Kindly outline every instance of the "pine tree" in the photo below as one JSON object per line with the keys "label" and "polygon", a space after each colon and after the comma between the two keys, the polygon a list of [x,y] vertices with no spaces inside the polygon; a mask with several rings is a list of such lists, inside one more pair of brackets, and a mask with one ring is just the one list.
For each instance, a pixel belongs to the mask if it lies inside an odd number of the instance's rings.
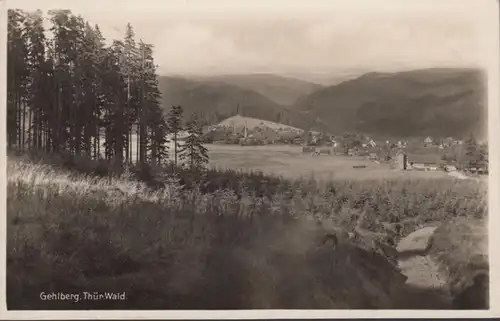
{"label": "pine tree", "polygon": [[176,167],[178,162],[178,157],[180,146],[178,139],[179,134],[182,130],[182,115],[183,111],[181,106],[173,106],[169,112],[167,117],[167,121],[169,132],[173,136],[174,152],[173,166]]}
{"label": "pine tree", "polygon": [[43,25],[43,13],[39,10],[28,14],[25,23],[25,28],[27,43],[27,54],[26,59],[29,75],[27,89],[27,104],[29,107],[29,118],[28,122],[30,126],[28,130],[28,141],[30,146],[36,149],[40,149],[44,148],[43,132],[47,125],[47,118],[50,111],[48,107],[50,104],[50,92],[45,84],[50,76],[50,71],[47,67],[45,46],[46,42],[45,31]]}
{"label": "pine tree", "polygon": [[50,47],[49,51],[52,58],[54,73],[53,77],[54,81],[53,95],[53,111],[51,112],[52,142],[52,149],[54,152],[65,151],[71,151],[72,144],[71,129],[73,97],[73,87],[71,74],[72,62],[72,32],[70,20],[71,10],[54,10],[49,12],[50,18],[52,22],[53,41]]}
{"label": "pine tree", "polygon": [[478,163],[481,157],[475,137],[471,134],[465,143],[465,154],[464,165],[468,167],[475,167]]}
{"label": "pine tree", "polygon": [[[131,24],[129,22],[126,26],[125,35],[123,43],[123,55],[121,64],[127,88],[126,117],[128,132],[125,142],[127,152],[126,157],[131,163],[133,156],[134,148],[136,152],[135,159],[140,162],[140,136],[138,122],[139,113],[141,108],[141,97],[140,88],[141,86],[140,71],[142,64],[142,58],[137,47],[135,40],[135,33]],[[135,147],[133,144],[133,138],[134,128],[135,126],[136,142]]]}
{"label": "pine tree", "polygon": [[69,20],[70,36],[70,52],[69,56],[70,62],[71,91],[70,122],[71,150],[74,155],[81,155],[82,150],[86,150],[84,130],[91,122],[91,109],[86,107],[87,93],[90,93],[90,89],[89,80],[84,78],[86,64],[85,57],[90,50],[85,45],[85,23],[82,17],[71,15]]}
{"label": "pine tree", "polygon": [[[139,85],[139,109],[137,112],[138,134],[137,132],[138,142],[138,152],[139,156],[138,160],[140,164],[146,162],[148,140],[147,119],[147,115],[153,107],[151,103],[155,104],[155,98],[148,100],[148,96],[149,89],[146,83],[147,79],[151,77],[151,73],[149,69],[152,67],[150,63],[146,63],[146,53],[149,57],[149,47],[141,41],[139,46],[139,50],[141,54],[141,64],[139,74],[140,74]],[[153,72],[153,75],[153,80],[157,78]]]}
{"label": "pine tree", "polygon": [[[141,77],[141,94],[142,100],[141,105],[141,113],[139,114],[140,132],[140,149],[141,160],[145,161],[147,159],[155,165],[162,163],[162,158],[166,158],[168,153],[167,149],[167,127],[160,103],[161,95],[158,86],[158,82],[156,72],[156,67],[154,63],[152,46],[144,43],[140,41],[139,47],[143,57],[140,73]],[[146,157],[149,150],[150,156]]]}
{"label": "pine tree", "polygon": [[121,42],[115,40],[110,48],[107,49],[103,64],[106,68],[106,72],[103,76],[102,81],[103,85],[102,87],[104,102],[102,120],[102,124],[105,129],[104,146],[106,159],[110,160],[114,160],[117,165],[122,165],[124,157],[124,142],[128,131],[126,127],[125,113],[124,112],[126,97],[126,83],[120,65],[123,46]]}
{"label": "pine tree", "polygon": [[22,110],[26,97],[26,91],[28,84],[29,72],[26,60],[28,50],[25,35],[24,37],[23,26],[25,19],[25,13],[21,10],[8,10],[8,40],[7,63],[7,117],[8,147],[11,148],[15,146],[19,148],[24,147],[21,143],[22,137],[22,128],[24,128],[24,124],[21,124],[22,118]]}
{"label": "pine tree", "polygon": [[182,147],[180,158],[182,160],[186,160],[190,168],[200,168],[207,164],[209,159],[208,154],[208,150],[203,146],[202,141],[202,134],[203,136],[202,128],[199,123],[196,115],[194,113],[186,124],[186,129],[188,136],[185,143]]}
{"label": "pine tree", "polygon": [[102,35],[98,25],[96,25],[93,30],[94,42],[94,52],[93,57],[95,60],[93,65],[95,74],[95,80],[93,88],[94,92],[93,98],[95,99],[93,102],[93,118],[95,122],[93,125],[94,147],[94,158],[101,158],[101,141],[102,129],[104,125],[103,119],[104,109],[106,103],[105,90],[105,84],[104,80],[106,72],[107,64],[106,57],[108,53],[104,43],[104,38]]}
{"label": "pine tree", "polygon": [[95,30],[86,22],[84,33],[81,56],[81,61],[82,85],[84,93],[83,102],[84,107],[82,116],[85,120],[83,125],[82,142],[82,150],[86,156],[92,158],[97,156],[96,147],[96,139],[99,132],[98,127],[99,108],[98,99],[98,61],[101,59],[99,50],[100,44]]}

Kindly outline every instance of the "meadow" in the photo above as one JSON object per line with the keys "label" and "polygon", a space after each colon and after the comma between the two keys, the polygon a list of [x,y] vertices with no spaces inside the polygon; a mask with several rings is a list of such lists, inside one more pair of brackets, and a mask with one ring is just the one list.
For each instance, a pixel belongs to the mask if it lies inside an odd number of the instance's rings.
{"label": "meadow", "polygon": [[[347,242],[335,251],[318,245],[326,230],[341,234],[361,228],[384,242],[390,239],[396,241],[419,227],[459,217],[469,220],[484,218],[487,212],[486,184],[476,181],[454,179],[448,176],[422,178],[397,175],[347,177],[346,173],[353,164],[346,161],[330,164],[328,156],[312,158],[307,154],[300,157],[286,146],[266,152],[225,146],[209,149],[213,164],[230,169],[210,169],[200,173],[178,168],[175,174],[166,169],[153,168],[147,179],[137,168],[99,178],[94,175],[97,164],[79,159],[68,168],[68,164],[56,159],[10,156],[8,163],[7,214],[8,229],[7,254],[7,289],[8,309],[174,309],[327,308],[425,308],[436,300],[412,297],[404,285],[404,278],[385,260],[381,261],[355,249],[366,247],[363,240]],[[40,300],[39,293],[52,292],[106,291],[127,293],[127,301],[97,301],[73,302]],[[320,161],[325,166],[313,176],[305,177]],[[146,181],[154,177],[162,182],[161,188],[154,188]],[[264,172],[230,170],[243,167]],[[267,175],[264,171],[283,174],[287,177]]]}
{"label": "meadow", "polygon": [[[251,171],[258,171],[268,175],[281,176],[288,179],[308,178],[313,177],[321,180],[342,179],[346,180],[387,179],[430,179],[449,178],[448,174],[442,171],[404,171],[398,170],[386,163],[376,163],[363,156],[325,155],[313,156],[309,153],[302,153],[302,147],[295,145],[274,145],[246,146],[223,144],[204,144],[208,150],[209,160],[209,167],[222,170]],[[133,134],[132,138],[133,146],[133,155],[136,155],[137,138]],[[420,153],[439,152],[438,150],[428,148],[419,150]],[[171,152],[174,148],[171,141],[168,145]],[[354,168],[354,166],[367,166],[364,168]]]}
{"label": "meadow", "polygon": [[[247,169],[261,171],[266,174],[277,175],[292,179],[303,177],[329,180],[334,179],[356,180],[377,179],[411,179],[446,178],[447,174],[441,171],[431,172],[409,171],[401,171],[393,168],[388,164],[372,162],[365,157],[360,156],[326,155],[312,156],[308,153],[302,153],[302,146],[284,145],[248,146],[228,145],[211,145],[206,145],[209,152],[210,160],[210,166],[222,169]],[[354,168],[354,166],[367,166],[364,168]]]}

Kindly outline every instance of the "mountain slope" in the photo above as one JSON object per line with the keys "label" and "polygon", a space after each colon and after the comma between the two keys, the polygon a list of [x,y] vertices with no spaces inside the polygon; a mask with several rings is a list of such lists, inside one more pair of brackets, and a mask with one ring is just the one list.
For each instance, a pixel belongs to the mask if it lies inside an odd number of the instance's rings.
{"label": "mountain slope", "polygon": [[240,128],[247,128],[248,130],[267,128],[278,131],[290,131],[299,133],[304,131],[303,130],[295,127],[274,122],[255,118],[249,117],[245,117],[238,115],[227,118],[215,126],[219,127]]}
{"label": "mountain slope", "polygon": [[300,113],[309,115],[317,119],[315,127],[326,127],[333,133],[342,133],[346,131],[356,131],[375,135],[397,137],[422,136],[426,135],[463,137],[471,133],[484,137],[486,131],[484,127],[487,115],[487,108],[484,101],[486,92],[485,79],[481,71],[474,69],[443,69],[427,69],[393,73],[369,73],[355,79],[321,89],[300,100],[295,104],[294,109]]}
{"label": "mountain slope", "polygon": [[323,86],[310,82],[294,78],[286,77],[270,74],[251,74],[247,75],[225,75],[206,77],[201,77],[195,80],[225,83],[239,87],[243,89],[250,90],[258,93],[281,105],[291,105],[295,103],[297,99],[306,96],[315,91],[323,87]]}
{"label": "mountain slope", "polygon": [[227,118],[235,115],[239,115],[284,123],[289,123],[289,112],[285,107],[274,102],[262,95],[256,92],[220,82],[210,81],[197,81],[176,77],[166,77],[164,76],[159,78],[159,88],[162,95],[162,103],[166,111],[174,105],[182,105],[186,116],[196,112],[200,118],[207,124],[215,124]]}

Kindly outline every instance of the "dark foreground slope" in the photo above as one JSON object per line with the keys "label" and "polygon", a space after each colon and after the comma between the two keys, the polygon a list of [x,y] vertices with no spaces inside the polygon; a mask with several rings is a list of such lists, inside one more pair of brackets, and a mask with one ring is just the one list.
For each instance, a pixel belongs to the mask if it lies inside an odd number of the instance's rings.
{"label": "dark foreground slope", "polygon": [[[183,183],[173,179],[166,182],[164,188],[154,191],[125,175],[121,178],[100,179],[11,158],[8,169],[7,206],[7,300],[9,309],[192,309],[325,308],[330,309],[353,308],[449,308],[449,302],[438,293],[406,287],[404,276],[387,258],[356,239],[352,241],[341,238],[337,248],[320,242],[325,231],[318,227],[317,220],[328,222],[343,235],[358,225],[383,238],[390,236],[396,239],[400,237],[385,226],[390,222],[400,221],[402,236],[424,222],[447,220],[451,214],[484,217],[486,202],[482,192],[484,187],[475,182],[450,180],[396,181],[334,181],[326,185],[309,181],[291,181],[255,174],[208,171],[204,175],[194,174],[190,180],[186,173],[180,172]],[[86,300],[75,303],[67,301],[45,301],[40,299],[40,292],[78,293],[83,291],[125,292],[127,300]],[[205,176],[210,180],[197,186],[195,182]]]}
{"label": "dark foreground slope", "polygon": [[463,137],[471,133],[484,137],[486,132],[484,126],[487,115],[487,107],[485,103],[486,89],[486,80],[481,70],[471,69],[424,69],[395,73],[369,73],[355,79],[333,86],[321,89],[298,101],[295,106],[295,110],[308,114],[317,119],[316,127],[325,127],[334,133],[342,133],[346,131],[355,131],[382,136],[401,137],[430,135],[441,137],[451,136],[456,137]]}

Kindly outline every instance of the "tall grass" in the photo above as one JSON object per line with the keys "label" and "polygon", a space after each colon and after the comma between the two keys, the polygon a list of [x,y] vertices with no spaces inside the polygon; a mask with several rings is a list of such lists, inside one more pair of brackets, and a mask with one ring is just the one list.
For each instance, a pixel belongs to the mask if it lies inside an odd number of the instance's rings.
{"label": "tall grass", "polygon": [[[92,308],[179,309],[290,308],[391,308],[394,295],[385,285],[373,280],[386,278],[388,267],[374,272],[365,271],[366,262],[354,259],[345,261],[349,251],[321,252],[317,244],[322,232],[316,221],[329,222],[334,228],[350,231],[358,224],[365,229],[397,238],[428,222],[444,221],[452,217],[484,217],[486,212],[485,187],[478,182],[447,179],[426,180],[316,181],[311,179],[291,180],[261,174],[211,170],[200,172],[177,168],[175,174],[169,169],[132,169],[97,179],[96,169],[100,164],[80,166],[75,162],[52,161],[51,166],[16,158],[9,161],[7,197],[8,215],[8,247],[7,270],[8,304],[10,309]],[[39,293],[52,292],[102,291],[127,293],[127,301],[90,301],[77,303],[40,300]],[[393,232],[387,223],[400,223],[401,231]],[[70,165],[74,171],[65,170]],[[100,170],[109,174],[112,170]]]}

